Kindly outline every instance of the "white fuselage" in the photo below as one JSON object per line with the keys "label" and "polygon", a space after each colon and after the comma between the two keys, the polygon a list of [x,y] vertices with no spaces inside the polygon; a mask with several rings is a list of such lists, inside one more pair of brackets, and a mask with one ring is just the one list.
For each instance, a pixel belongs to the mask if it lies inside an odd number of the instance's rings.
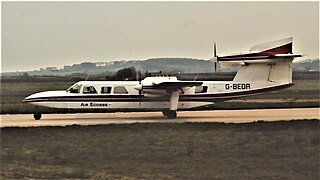
{"label": "white fuselage", "polygon": [[[25,102],[35,105],[54,108],[71,109],[161,109],[168,109],[170,105],[170,94],[166,90],[160,89],[149,89],[137,90],[137,86],[139,86],[139,81],[80,81],[66,91],[49,91],[37,93],[26,97],[24,101]],[[202,86],[184,87],[179,90],[179,100],[177,110],[188,109],[208,105],[218,101],[265,92],[284,88],[290,85],[290,83],[281,84],[270,82],[245,82],[223,81],[202,81]],[[148,84],[148,82],[167,81],[180,82],[174,76],[169,80],[163,77],[149,77],[144,80],[144,84]]]}

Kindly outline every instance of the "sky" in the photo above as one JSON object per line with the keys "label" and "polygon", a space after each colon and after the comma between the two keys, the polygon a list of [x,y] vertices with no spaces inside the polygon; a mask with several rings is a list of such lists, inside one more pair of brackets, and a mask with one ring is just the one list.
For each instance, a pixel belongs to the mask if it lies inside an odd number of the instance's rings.
{"label": "sky", "polygon": [[104,62],[118,60],[144,60],[149,58],[166,57],[182,57],[204,59],[210,59],[212,55],[212,44],[216,41],[218,55],[222,53],[245,51],[249,50],[253,45],[289,37],[294,37],[294,52],[303,54],[305,58],[319,58],[319,2],[1,2],[1,68],[2,72],[34,70],[47,67],[62,67],[66,65],[78,64],[84,62]]}

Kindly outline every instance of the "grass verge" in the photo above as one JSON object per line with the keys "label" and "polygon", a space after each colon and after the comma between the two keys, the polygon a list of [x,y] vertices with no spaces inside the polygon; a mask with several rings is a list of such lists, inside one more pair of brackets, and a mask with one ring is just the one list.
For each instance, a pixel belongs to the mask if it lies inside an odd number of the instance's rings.
{"label": "grass verge", "polygon": [[299,121],[260,122],[239,124],[209,123],[155,124],[132,124],[110,125],[54,127],[18,128],[1,128],[1,179],[19,179],[23,178],[50,179],[72,178],[89,179],[203,179],[298,179],[319,179],[319,170],[320,166],[319,155],[319,120],[303,120]]}

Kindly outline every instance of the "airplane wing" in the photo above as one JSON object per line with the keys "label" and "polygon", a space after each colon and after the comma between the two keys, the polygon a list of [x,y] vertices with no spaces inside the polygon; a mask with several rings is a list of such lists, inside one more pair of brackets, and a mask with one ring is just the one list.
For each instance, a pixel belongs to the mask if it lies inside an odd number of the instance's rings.
{"label": "airplane wing", "polygon": [[150,89],[162,89],[169,90],[180,89],[184,87],[188,87],[199,86],[203,84],[202,82],[185,81],[178,81],[176,82],[172,81],[174,82],[167,81],[169,82],[154,83],[154,85],[153,86],[149,86]]}
{"label": "airplane wing", "polygon": [[188,87],[199,86],[203,84],[203,82],[191,81],[180,81],[175,77],[146,77],[140,84],[136,86],[135,87],[136,90],[142,91],[147,94],[155,94],[164,95],[164,94],[160,94],[165,92],[165,95],[169,94],[170,98],[169,103],[170,103],[168,108],[171,110],[177,110],[178,106],[179,98],[181,91],[184,87]]}
{"label": "airplane wing", "polygon": [[146,77],[139,85],[135,86],[136,91],[137,90],[164,90],[171,91],[178,90],[182,88],[187,87],[199,86],[203,84],[203,82],[195,81],[181,81],[179,80],[175,77]]}

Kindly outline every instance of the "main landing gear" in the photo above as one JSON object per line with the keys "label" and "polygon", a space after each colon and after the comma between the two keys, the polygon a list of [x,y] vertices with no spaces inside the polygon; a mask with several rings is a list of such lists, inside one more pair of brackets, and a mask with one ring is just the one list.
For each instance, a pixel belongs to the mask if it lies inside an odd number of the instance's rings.
{"label": "main landing gear", "polygon": [[35,112],[33,115],[34,119],[36,120],[40,120],[42,116],[43,115],[39,112]]}
{"label": "main landing gear", "polygon": [[172,110],[163,110],[162,113],[163,115],[170,119],[174,119],[178,116],[177,115],[176,111]]}

